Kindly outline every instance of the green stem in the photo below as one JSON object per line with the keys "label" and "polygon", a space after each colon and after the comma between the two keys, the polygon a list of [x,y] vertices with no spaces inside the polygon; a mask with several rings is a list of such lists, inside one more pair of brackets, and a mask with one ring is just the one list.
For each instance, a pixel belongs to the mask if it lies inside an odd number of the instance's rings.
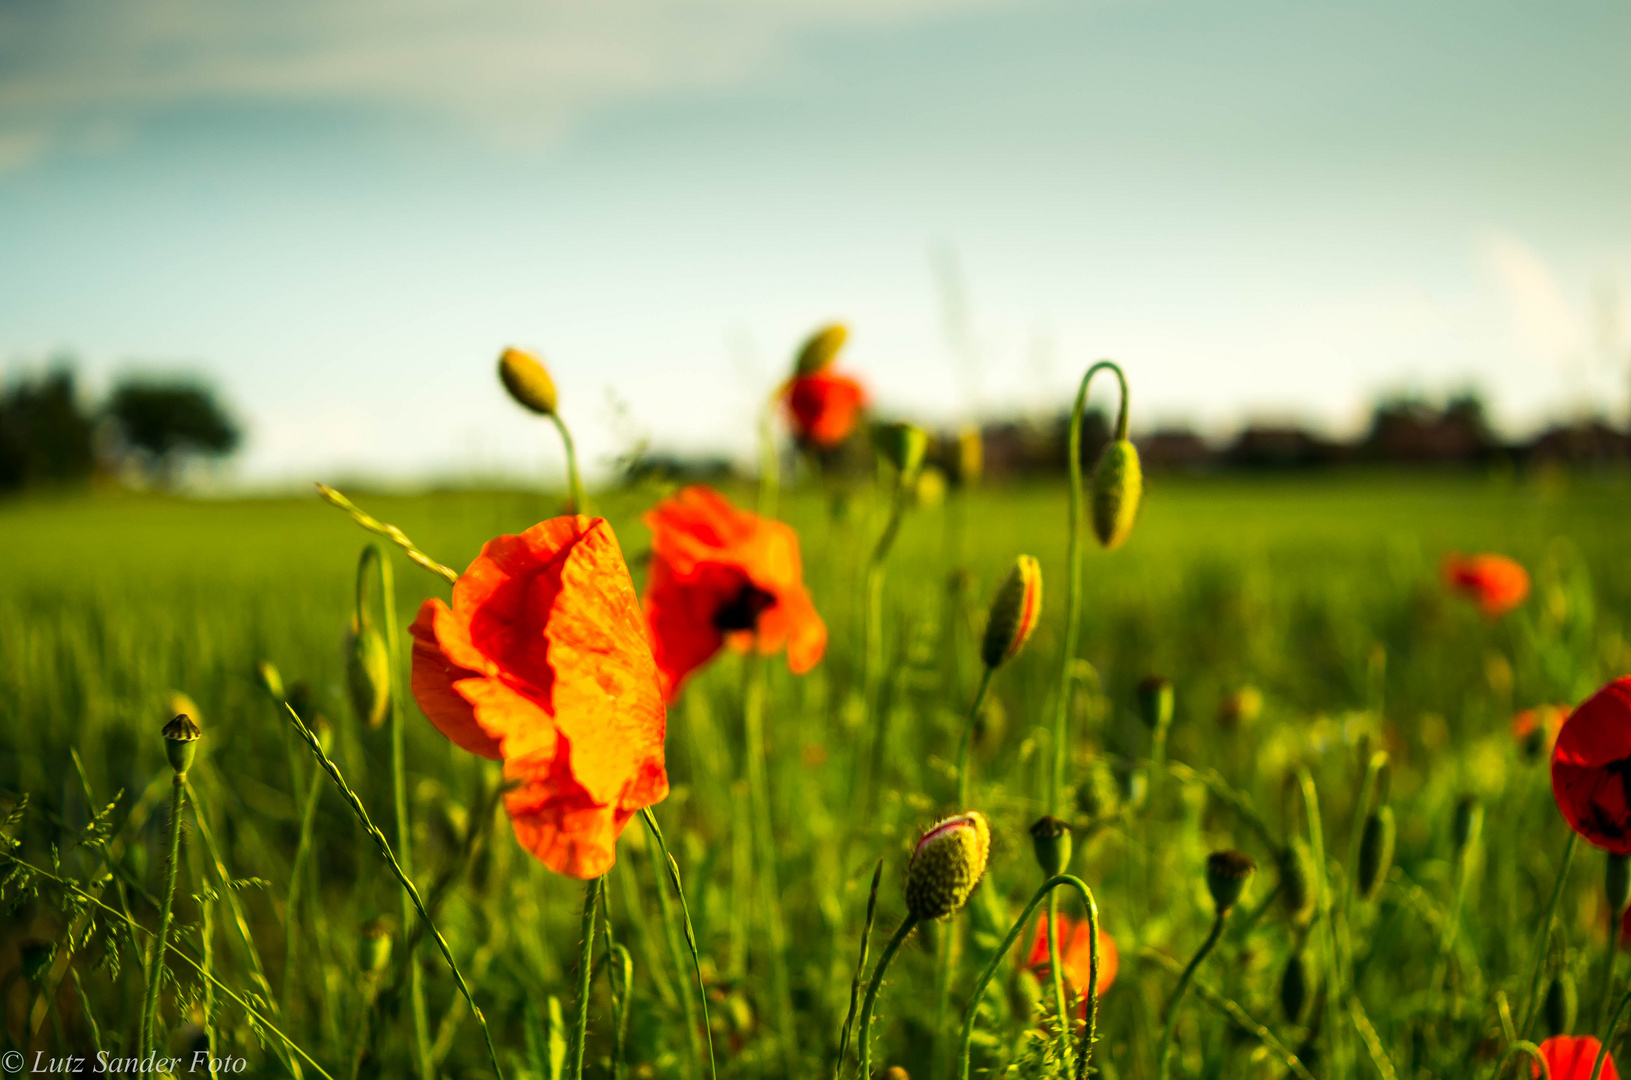
{"label": "green stem", "polygon": [[956,809],[960,812],[968,808],[969,791],[968,755],[973,732],[995,671],[993,667],[985,667],[964,727],[957,754],[957,782]]}
{"label": "green stem", "polygon": [[[648,807],[641,810],[642,817],[663,855],[675,893],[679,901],[688,945],[691,953],[698,997],[701,1005],[702,1026],[707,1038],[708,1057],[710,1076],[716,1075],[705,985],[696,938],[684,893],[677,862],[669,852],[653,812]],[[666,924],[668,917],[668,911],[665,903],[663,911]],[[688,1022],[694,1023],[687,1007]]]}
{"label": "green stem", "polygon": [[575,448],[570,432],[558,413],[551,412],[550,417],[559,432],[565,451],[571,505],[570,512],[574,514],[588,513],[588,505],[585,499],[575,453]]}
{"label": "green stem", "polygon": [[769,791],[767,758],[764,743],[765,671],[759,656],[750,656],[744,701],[744,721],[749,785],[752,804],[761,905],[764,915],[773,999],[786,1077],[793,1078],[800,1072],[797,1033],[788,975],[786,931],[780,905],[775,837]]}
{"label": "green stem", "polygon": [[1081,429],[1089,383],[1099,370],[1111,370],[1120,383],[1120,405],[1115,437],[1120,439],[1126,436],[1129,398],[1125,376],[1118,365],[1105,359],[1092,365],[1083,376],[1073,407],[1068,439],[1068,465],[1070,481],[1069,521],[1067,555],[1067,598],[1064,645],[1061,658],[1059,682],[1054,721],[1054,758],[1048,802],[1049,812],[1057,817],[1060,811],[1067,757],[1071,662],[1076,652],[1082,599],[1082,577],[1080,551],[1082,507]]}
{"label": "green stem", "polygon": [[860,764],[864,777],[864,785],[857,790],[857,795],[870,802],[873,791],[880,781],[887,750],[887,716],[882,714],[882,687],[884,672],[883,619],[883,598],[887,558],[898,534],[905,507],[904,487],[897,478],[889,518],[870,555],[865,576],[865,618],[863,688],[869,721],[870,755],[863,750]]}
{"label": "green stem", "polygon": [[859,1080],[870,1080],[870,1030],[877,997],[885,972],[908,935],[918,924],[918,918],[908,915],[901,923],[881,954],[865,994],[860,1016],[858,1035],[858,1052],[860,1060]]}
{"label": "green stem", "polygon": [[[1529,1041],[1521,1040],[1513,1043],[1502,1056],[1498,1063],[1493,1076],[1498,1080],[1503,1076],[1508,1063],[1515,1055],[1524,1054],[1531,1058],[1539,1070],[1538,1075],[1544,1080],[1549,1080],[1550,1076],[1548,1064],[1537,1045]],[[1597,1080],[1594,1072],[1592,1080]]]}
{"label": "green stem", "polygon": [[586,1046],[597,904],[601,878],[597,877],[587,881],[581,919],[581,939],[578,970],[577,1009],[571,1046],[571,1061],[569,1075],[573,1080],[581,1080]]}
{"label": "green stem", "polygon": [[1547,907],[1545,916],[1537,933],[1532,969],[1526,999],[1523,1022],[1518,1029],[1519,1038],[1526,1038],[1537,1013],[1539,983],[1560,898],[1573,861],[1578,842],[1578,834],[1571,829],[1562,860]]}
{"label": "green stem", "polygon": [[1347,1045],[1341,1034],[1342,1004],[1346,999],[1335,933],[1322,824],[1316,788],[1311,775],[1306,768],[1299,766],[1296,775],[1303,800],[1309,838],[1309,847],[1313,862],[1317,909],[1325,937],[1327,970],[1327,987],[1326,1000],[1328,1037],[1330,1042],[1333,1077],[1346,1078],[1350,1072],[1347,1066]]}
{"label": "green stem", "polygon": [[1451,908],[1447,914],[1430,985],[1432,997],[1431,1012],[1435,1015],[1440,1014],[1443,984],[1447,974],[1449,957],[1459,931],[1459,924],[1468,882],[1470,865],[1474,846],[1477,842],[1481,831],[1481,816],[1475,816],[1473,829],[1456,861],[1455,884]]}
{"label": "green stem", "polygon": [[164,956],[172,914],[180,847],[181,819],[185,788],[185,773],[176,773],[173,780],[168,854],[159,928],[152,948],[139,1042],[142,1056],[153,1051],[159,994],[164,972]]}
{"label": "green stem", "polygon": [[1227,908],[1216,914],[1210,933],[1183,971],[1168,1003],[1166,1017],[1156,1055],[1158,1077],[1164,1080],[1168,1073],[1168,1056],[1182,1000],[1196,971],[1215,946],[1220,938],[1226,921]]}
{"label": "green stem", "polygon": [[[1253,1036],[1299,1080],[1314,1080],[1304,1064],[1276,1038],[1268,1028],[1251,1017],[1239,1004],[1198,979],[1192,981],[1191,986],[1204,1001],[1228,1017],[1240,1030]],[[1180,974],[1182,970],[1177,961],[1148,946],[1142,946],[1139,951],[1140,955],[1157,963],[1174,975]]]}
{"label": "green stem", "polygon": [[1610,1022],[1604,1032],[1600,1042],[1600,1047],[1589,1080],[1598,1080],[1609,1052],[1610,1037],[1613,1031],[1618,1025],[1627,1005],[1631,1003],[1631,992],[1622,997],[1612,1014]]}
{"label": "green stem", "polygon": [[861,993],[861,983],[865,975],[871,935],[874,926],[877,900],[884,860],[879,858],[872,878],[864,925],[860,943],[860,954],[851,985],[848,1011],[841,1033],[840,1051],[834,1068],[834,1080],[839,1080],[846,1059]]}
{"label": "green stem", "polygon": [[283,975],[281,1012],[286,1015],[290,1014],[297,958],[300,929],[299,909],[300,889],[309,855],[315,818],[319,803],[320,788],[315,775],[307,791],[295,857],[293,861],[285,908],[285,931],[286,935],[285,966]]}
{"label": "green stem", "polygon": [[1057,892],[1050,892],[1047,899],[1048,908],[1047,943],[1048,947],[1050,987],[1054,998],[1055,1010],[1059,1026],[1058,1036],[1062,1061],[1068,1058],[1068,1046],[1071,1029],[1059,944],[1059,908]]}
{"label": "green stem", "polygon": [[1013,924],[1003,942],[993,954],[975,983],[964,1013],[959,1062],[959,1080],[968,1080],[970,1073],[971,1043],[978,1006],[999,966],[1042,901],[1058,887],[1067,886],[1075,890],[1082,898],[1087,915],[1090,946],[1089,984],[1086,989],[1087,1019],[1078,1052],[1076,1080],[1085,1080],[1092,1047],[1097,1037],[1098,986],[1100,967],[1098,910],[1091,890],[1077,877],[1061,874],[1050,878],[1042,884]]}

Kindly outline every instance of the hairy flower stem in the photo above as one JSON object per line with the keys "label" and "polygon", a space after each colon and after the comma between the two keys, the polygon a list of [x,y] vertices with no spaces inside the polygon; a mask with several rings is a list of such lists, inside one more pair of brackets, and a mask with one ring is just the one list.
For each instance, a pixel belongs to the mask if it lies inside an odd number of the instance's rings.
{"label": "hairy flower stem", "polygon": [[1217,912],[1210,933],[1183,971],[1168,1003],[1166,1019],[1156,1053],[1158,1076],[1163,1080],[1168,1074],[1168,1064],[1170,1047],[1182,1001],[1199,966],[1214,948],[1222,934],[1227,914],[1226,910]]}
{"label": "hairy flower stem", "polygon": [[957,785],[955,809],[960,812],[969,808],[969,779],[968,758],[973,732],[995,671],[992,667],[984,667],[980,683],[969,712],[959,744],[957,759]]}
{"label": "hairy flower stem", "polygon": [[900,947],[919,922],[915,917],[908,915],[902,922],[882,952],[867,987],[861,1011],[857,1038],[860,1063],[859,1080],[870,1080],[871,1023],[879,990],[886,971]]}
{"label": "hairy flower stem", "polygon": [[165,967],[165,950],[172,914],[180,847],[181,819],[185,790],[185,773],[176,773],[173,780],[167,860],[159,929],[153,945],[148,968],[148,979],[141,1023],[139,1044],[142,1057],[155,1050],[155,1029],[159,995]]}
{"label": "hairy flower stem", "polygon": [[744,700],[744,720],[747,764],[761,903],[765,924],[772,992],[785,1073],[791,1079],[800,1073],[797,1034],[788,973],[786,929],[782,917],[777,871],[777,856],[768,781],[768,765],[764,742],[765,675],[762,660],[750,656]]}
{"label": "hairy flower stem", "polygon": [[588,505],[586,501],[575,454],[575,448],[570,432],[558,413],[551,411],[550,416],[561,437],[566,457],[570,503],[570,512],[574,514],[588,513]]}
{"label": "hairy flower stem", "polygon": [[578,969],[577,1008],[571,1046],[571,1059],[569,1075],[573,1080],[582,1080],[586,1045],[597,906],[602,879],[596,876],[586,883],[580,930],[581,938]]}
{"label": "hairy flower stem", "polygon": [[1534,958],[1526,998],[1523,1023],[1517,1028],[1520,1039],[1527,1039],[1529,1031],[1538,1013],[1540,978],[1544,965],[1552,928],[1555,922],[1559,900],[1569,873],[1578,843],[1579,834],[1571,829],[1545,914],[1538,930],[1534,950]]}

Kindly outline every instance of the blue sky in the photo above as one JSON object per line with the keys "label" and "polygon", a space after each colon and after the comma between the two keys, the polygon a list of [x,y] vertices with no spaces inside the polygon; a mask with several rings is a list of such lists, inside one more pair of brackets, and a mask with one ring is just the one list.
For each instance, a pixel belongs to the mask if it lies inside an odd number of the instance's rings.
{"label": "blue sky", "polygon": [[[552,434],[508,405],[491,371],[498,350],[513,342],[541,351],[561,382],[563,410],[592,462],[643,436],[664,447],[747,452],[755,408],[808,328],[835,317],[852,324],[846,363],[889,409],[933,420],[1057,405],[1085,364],[1104,354],[1123,360],[1133,381],[1135,428],[1182,421],[1219,435],[1250,419],[1294,417],[1353,431],[1378,391],[1481,388],[1514,434],[1561,413],[1627,414],[1631,366],[1631,10],[1622,4],[1171,2],[840,0],[350,2],[0,0],[0,365],[15,371],[72,350],[93,388],[132,365],[191,369],[215,378],[249,426],[236,476],[245,481],[557,468]],[[949,345],[943,299],[949,272],[967,296],[974,365]]]}

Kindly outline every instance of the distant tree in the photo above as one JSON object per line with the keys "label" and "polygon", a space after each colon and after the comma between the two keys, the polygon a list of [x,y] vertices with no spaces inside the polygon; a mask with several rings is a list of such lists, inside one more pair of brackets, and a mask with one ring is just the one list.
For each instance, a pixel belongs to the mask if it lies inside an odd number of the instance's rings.
{"label": "distant tree", "polygon": [[138,375],[121,381],[114,389],[106,409],[115,431],[120,451],[155,482],[168,487],[175,481],[181,463],[189,457],[221,457],[236,450],[241,439],[239,428],[206,384],[188,379],[158,379]]}
{"label": "distant tree", "polygon": [[93,450],[94,420],[79,408],[73,371],[63,363],[42,376],[14,381],[0,395],[0,491],[41,484],[66,484],[84,480],[92,473],[95,462]]}

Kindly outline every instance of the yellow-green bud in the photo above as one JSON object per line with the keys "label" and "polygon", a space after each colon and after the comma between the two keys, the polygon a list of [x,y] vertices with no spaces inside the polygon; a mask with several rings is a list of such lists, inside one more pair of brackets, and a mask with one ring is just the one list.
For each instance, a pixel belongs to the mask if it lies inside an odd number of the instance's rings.
{"label": "yellow-green bud", "polygon": [[529,411],[542,415],[554,415],[557,407],[557,392],[552,377],[536,356],[514,347],[505,349],[499,360],[498,369],[499,377],[512,398]]}
{"label": "yellow-green bud", "polygon": [[1312,855],[1308,845],[1299,837],[1291,841],[1280,855],[1281,898],[1285,912],[1293,925],[1301,927],[1311,923],[1316,904],[1316,899],[1312,886],[1314,869]]}
{"label": "yellow-green bud", "polygon": [[1565,969],[1560,970],[1549,986],[1544,1003],[1544,1012],[1547,1025],[1552,1035],[1572,1035],[1578,1013],[1578,994],[1576,984],[1570,973]]}
{"label": "yellow-green bud", "polygon": [[1136,695],[1139,715],[1144,724],[1153,731],[1167,727],[1172,719],[1174,708],[1174,693],[1171,681],[1161,676],[1152,674],[1140,681],[1136,689]]}
{"label": "yellow-green bud", "polygon": [[346,637],[346,669],[348,694],[357,717],[371,728],[377,729],[383,725],[390,706],[390,666],[388,649],[382,633],[371,625],[360,626],[354,618]]}
{"label": "yellow-green bud", "polygon": [[1452,837],[1455,855],[1460,856],[1468,846],[1481,832],[1484,813],[1481,801],[1475,795],[1467,795],[1458,800],[1453,820]]}
{"label": "yellow-green bud", "polygon": [[180,713],[162,728],[167,758],[174,772],[179,776],[185,776],[196,755],[197,742],[203,734],[197,724],[186,713]]}
{"label": "yellow-green bud", "polygon": [[257,678],[261,685],[276,702],[286,700],[284,684],[279,671],[275,665],[266,660],[260,660],[256,666],[256,672]]}
{"label": "yellow-green bud", "polygon": [[1356,883],[1360,897],[1368,901],[1374,897],[1391,868],[1394,851],[1396,828],[1394,816],[1390,806],[1382,805],[1368,815],[1363,829],[1356,876]]}
{"label": "yellow-green bud", "polygon": [[359,943],[359,965],[365,974],[376,974],[383,970],[388,963],[391,955],[393,940],[389,926],[383,918],[375,918],[363,927]]}
{"label": "yellow-green bud", "polygon": [[818,373],[831,365],[846,342],[848,334],[847,327],[839,322],[819,328],[805,341],[795,361],[795,376],[806,376]]}
{"label": "yellow-green bud", "polygon": [[1208,857],[1206,865],[1206,881],[1217,911],[1221,915],[1230,910],[1240,898],[1247,882],[1256,870],[1256,864],[1249,856],[1237,850],[1226,850],[1211,853]]}
{"label": "yellow-green bud", "polygon": [[980,427],[970,424],[960,429],[957,438],[955,470],[955,479],[960,486],[969,487],[977,485],[981,480],[983,473],[983,440]]}
{"label": "yellow-green bud", "polygon": [[1033,556],[1021,555],[998,590],[990,607],[981,650],[982,660],[988,668],[994,668],[1017,654],[1033,631],[1040,613],[1042,584],[1039,564]]}
{"label": "yellow-green bud", "polygon": [[908,867],[906,885],[906,903],[910,915],[919,921],[946,918],[964,905],[984,874],[989,856],[990,832],[988,823],[982,813],[971,811],[948,818],[929,829],[918,842]]}
{"label": "yellow-green bud", "polygon": [[882,425],[874,429],[874,443],[880,453],[905,477],[914,476],[922,464],[928,445],[928,434],[922,429],[909,423],[902,422]]}
{"label": "yellow-green bud", "polygon": [[1304,951],[1299,948],[1291,954],[1281,979],[1279,991],[1281,1006],[1287,1021],[1293,1025],[1302,1024],[1310,998],[1313,980],[1311,970]]}
{"label": "yellow-green bud", "polygon": [[1030,830],[1035,856],[1045,878],[1050,878],[1062,873],[1069,864],[1072,854],[1072,835],[1069,825],[1060,819],[1052,816],[1043,816],[1034,823]]}
{"label": "yellow-green bud", "polygon": [[1142,474],[1136,447],[1127,439],[1114,439],[1105,447],[1094,469],[1092,484],[1092,517],[1095,533],[1105,549],[1113,549],[1121,545],[1131,532],[1139,509],[1142,490]]}
{"label": "yellow-green bud", "polygon": [[332,726],[325,717],[318,716],[315,724],[312,729],[318,741],[319,747],[326,756],[332,754],[334,741],[334,731]]}

